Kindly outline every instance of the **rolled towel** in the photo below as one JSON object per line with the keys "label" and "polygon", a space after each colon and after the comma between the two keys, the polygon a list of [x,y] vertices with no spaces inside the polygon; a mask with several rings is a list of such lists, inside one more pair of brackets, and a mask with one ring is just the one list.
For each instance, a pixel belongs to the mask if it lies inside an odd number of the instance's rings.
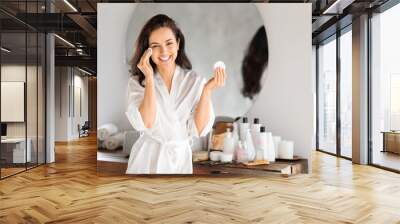
{"label": "rolled towel", "polygon": [[97,135],[98,139],[102,141],[107,139],[108,138],[112,135],[116,134],[118,131],[118,127],[115,125],[111,123],[107,123],[109,124],[105,124],[99,127],[98,130]]}
{"label": "rolled towel", "polygon": [[123,147],[123,152],[124,154],[129,155],[131,151],[132,147],[137,140],[140,136],[140,132],[134,131],[126,131],[125,134],[124,142]]}
{"label": "rolled towel", "polygon": [[118,147],[123,145],[125,136],[126,135],[122,132],[111,136],[104,141],[104,145],[107,150],[114,150],[118,148]]}

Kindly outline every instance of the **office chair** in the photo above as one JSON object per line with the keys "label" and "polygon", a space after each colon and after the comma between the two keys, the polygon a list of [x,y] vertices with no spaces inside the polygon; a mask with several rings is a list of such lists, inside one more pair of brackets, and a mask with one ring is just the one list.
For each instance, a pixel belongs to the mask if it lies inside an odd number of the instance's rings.
{"label": "office chair", "polygon": [[85,121],[85,122],[80,128],[80,125],[78,125],[79,133],[79,138],[82,137],[87,137],[89,134],[90,125],[89,121]]}

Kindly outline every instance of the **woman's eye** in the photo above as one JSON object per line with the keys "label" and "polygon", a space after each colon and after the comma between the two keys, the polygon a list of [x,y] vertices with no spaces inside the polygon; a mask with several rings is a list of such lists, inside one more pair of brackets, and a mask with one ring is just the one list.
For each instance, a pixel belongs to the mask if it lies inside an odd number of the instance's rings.
{"label": "woman's eye", "polygon": [[167,45],[172,45],[174,43],[167,43]]}

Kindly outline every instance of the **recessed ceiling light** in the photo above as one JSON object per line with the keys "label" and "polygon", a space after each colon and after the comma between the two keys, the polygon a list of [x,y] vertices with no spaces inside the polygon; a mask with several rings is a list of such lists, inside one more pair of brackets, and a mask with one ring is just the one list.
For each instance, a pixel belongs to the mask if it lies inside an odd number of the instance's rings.
{"label": "recessed ceiling light", "polygon": [[1,51],[3,51],[7,53],[10,53],[12,51],[4,47],[1,47]]}
{"label": "recessed ceiling light", "polygon": [[324,10],[322,14],[342,14],[344,9],[354,2],[356,0],[337,0],[331,4],[328,8]]}
{"label": "recessed ceiling light", "polygon": [[70,42],[60,36],[56,34],[53,35],[68,45],[74,48],[75,48],[75,45],[74,45]]}
{"label": "recessed ceiling light", "polygon": [[89,72],[78,67],[78,71],[79,70],[84,73],[90,75],[91,76],[93,75]]}
{"label": "recessed ceiling light", "polygon": [[78,12],[78,10],[69,2],[67,1],[69,0],[64,0],[64,1],[73,11]]}

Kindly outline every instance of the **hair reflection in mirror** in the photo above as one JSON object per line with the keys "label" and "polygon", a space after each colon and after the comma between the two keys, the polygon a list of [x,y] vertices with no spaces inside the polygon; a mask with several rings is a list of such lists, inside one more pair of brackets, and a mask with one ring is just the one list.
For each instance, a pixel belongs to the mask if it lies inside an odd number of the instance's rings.
{"label": "hair reflection in mirror", "polygon": [[[138,76],[139,83],[143,86],[142,82],[145,78],[144,74],[138,69],[137,65],[145,51],[149,48],[149,38],[151,33],[156,30],[160,28],[166,27],[171,29],[175,36],[177,41],[180,43],[177,57],[175,61],[177,65],[183,68],[188,69],[192,69],[192,65],[185,52],[185,39],[183,34],[177,25],[175,21],[166,15],[162,14],[158,14],[149,19],[140,32],[138,37],[136,41],[136,47],[134,55],[131,61],[131,72],[133,76]],[[150,58],[150,63],[154,70],[157,68],[155,64]]]}
{"label": "hair reflection in mirror", "polygon": [[268,49],[268,42],[265,27],[261,26],[257,31],[250,43],[245,53],[245,56],[242,63],[242,74],[244,86],[243,85],[242,92],[243,96],[253,99],[254,95],[258,94],[261,89],[261,81],[262,75],[268,63],[268,58],[269,54]]}

